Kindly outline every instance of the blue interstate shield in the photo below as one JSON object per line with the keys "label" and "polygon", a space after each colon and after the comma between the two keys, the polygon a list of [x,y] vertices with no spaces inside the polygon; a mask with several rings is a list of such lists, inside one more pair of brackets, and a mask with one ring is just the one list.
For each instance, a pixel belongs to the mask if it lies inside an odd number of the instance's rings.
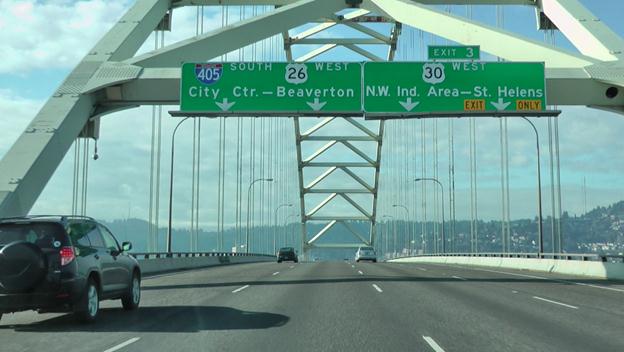
{"label": "blue interstate shield", "polygon": [[195,73],[197,80],[204,84],[208,85],[212,84],[216,82],[221,78],[223,71],[223,64],[219,63],[199,63],[195,65]]}

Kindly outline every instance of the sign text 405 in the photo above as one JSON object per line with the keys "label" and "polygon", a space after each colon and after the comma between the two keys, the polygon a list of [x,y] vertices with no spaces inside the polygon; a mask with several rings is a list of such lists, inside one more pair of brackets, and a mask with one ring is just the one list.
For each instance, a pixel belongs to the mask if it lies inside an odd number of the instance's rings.
{"label": "sign text 405", "polygon": [[217,82],[221,78],[223,71],[223,64],[197,64],[195,67],[195,75],[197,79],[201,82],[205,84],[211,84]]}

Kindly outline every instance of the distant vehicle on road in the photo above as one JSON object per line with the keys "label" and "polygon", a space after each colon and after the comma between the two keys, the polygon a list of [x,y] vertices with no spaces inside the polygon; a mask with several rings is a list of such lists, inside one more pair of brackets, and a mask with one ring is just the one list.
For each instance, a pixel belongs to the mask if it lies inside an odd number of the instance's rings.
{"label": "distant vehicle on road", "polygon": [[364,261],[368,261],[377,262],[377,257],[375,251],[373,247],[363,246],[359,247],[356,253],[355,257],[355,261],[357,262]]}
{"label": "distant vehicle on road", "polygon": [[106,227],[89,217],[69,216],[26,216],[28,217],[0,219],[0,320],[3,314],[27,310],[36,310],[41,313],[50,312],[72,312],[80,322],[92,322],[97,318],[99,310],[99,301],[106,299],[121,299],[124,310],[133,310],[138,308],[141,295],[140,285],[141,275],[138,261],[127,253],[132,247],[131,242],[124,242],[121,248],[113,235]]}
{"label": "distant vehicle on road", "polygon": [[298,260],[296,252],[294,248],[290,247],[284,247],[279,249],[277,256],[277,262],[280,263],[283,261],[292,261],[296,263],[298,262]]}

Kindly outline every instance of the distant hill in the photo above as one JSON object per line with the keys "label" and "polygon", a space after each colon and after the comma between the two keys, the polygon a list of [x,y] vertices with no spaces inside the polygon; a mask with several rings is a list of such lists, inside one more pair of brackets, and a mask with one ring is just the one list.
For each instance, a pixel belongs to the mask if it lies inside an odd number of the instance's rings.
{"label": "distant hill", "polygon": [[[563,235],[564,251],[574,253],[606,253],[615,254],[624,252],[624,200],[607,207],[598,207],[583,215],[571,217],[567,212],[562,213],[561,226]],[[378,246],[393,248],[396,240],[398,251],[409,245],[408,233],[414,238],[415,248],[419,248],[423,237],[427,242],[427,252],[432,251],[435,237],[440,231],[439,224],[428,222],[425,227],[422,222],[404,222],[398,221],[394,223],[379,223],[377,227]],[[135,252],[148,252],[148,222],[140,219],[125,219],[102,223],[110,228],[120,241],[131,241]],[[300,242],[300,229],[298,224],[292,224],[288,229],[269,227],[255,227],[251,233],[252,251],[272,253],[274,231],[276,231],[279,245],[284,242],[279,240],[287,234],[288,239],[287,246]],[[537,219],[520,219],[511,221],[512,245],[512,252],[537,252]],[[482,252],[501,252],[501,221],[478,221],[476,226],[478,237],[478,249]],[[470,221],[463,220],[455,222],[455,252],[470,252]],[[343,227],[336,225],[328,234],[316,242],[352,243],[356,242],[352,234]],[[201,230],[199,234],[198,251],[218,251],[218,234],[214,231]],[[172,245],[174,251],[188,251],[190,244],[190,231],[183,229],[174,229]],[[336,259],[351,258],[354,250],[337,249],[333,250],[314,251],[312,255],[323,259]],[[237,236],[237,229],[229,228],[223,232],[224,251],[231,251]],[[546,252],[551,251],[551,222],[549,217],[543,220],[544,246]],[[160,227],[158,241],[158,251],[166,251],[166,227]],[[370,224],[362,222],[352,222],[351,226],[364,234],[368,233]],[[315,233],[322,229],[322,225],[308,224],[308,233]],[[238,234],[240,238],[239,243],[245,243],[245,229],[241,228]],[[447,222],[445,227],[447,239],[451,238],[451,224]]]}

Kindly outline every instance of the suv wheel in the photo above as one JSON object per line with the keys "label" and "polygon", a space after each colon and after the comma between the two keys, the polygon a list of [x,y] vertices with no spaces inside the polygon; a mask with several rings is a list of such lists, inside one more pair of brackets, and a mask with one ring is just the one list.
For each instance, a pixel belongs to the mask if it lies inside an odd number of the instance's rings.
{"label": "suv wheel", "polygon": [[89,277],[85,290],[82,295],[82,296],[74,308],[74,313],[77,319],[82,322],[87,323],[93,322],[97,317],[99,310],[99,294],[98,290],[97,285],[93,279]]}
{"label": "suv wheel", "polygon": [[121,299],[123,308],[126,310],[134,310],[138,308],[140,302],[141,294],[140,281],[139,276],[135,273],[133,276],[127,292]]}

